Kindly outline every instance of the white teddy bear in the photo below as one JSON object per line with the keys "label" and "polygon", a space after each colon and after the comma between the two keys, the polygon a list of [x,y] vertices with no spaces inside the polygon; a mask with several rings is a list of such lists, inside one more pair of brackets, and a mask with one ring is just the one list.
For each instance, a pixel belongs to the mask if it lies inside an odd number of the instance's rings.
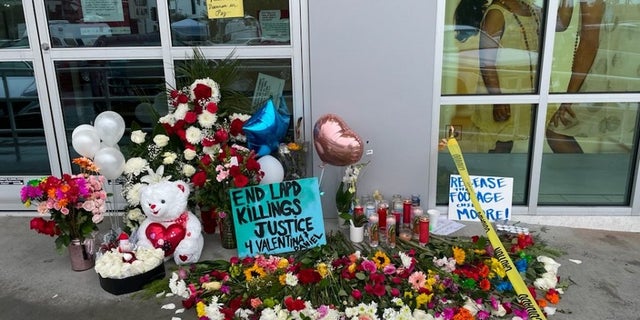
{"label": "white teddy bear", "polygon": [[201,223],[197,217],[186,208],[190,191],[188,184],[182,181],[163,181],[142,187],[140,194],[140,203],[143,211],[146,215],[146,219],[142,222],[137,231],[137,245],[141,247],[160,248],[164,250],[166,260],[172,255],[177,265],[194,263],[199,260],[202,250],[204,241],[201,231]]}

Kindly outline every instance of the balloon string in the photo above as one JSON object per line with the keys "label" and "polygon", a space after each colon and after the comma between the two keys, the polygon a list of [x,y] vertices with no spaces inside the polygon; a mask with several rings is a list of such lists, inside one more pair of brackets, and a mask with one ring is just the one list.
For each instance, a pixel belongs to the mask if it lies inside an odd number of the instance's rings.
{"label": "balloon string", "polygon": [[111,180],[111,199],[113,199],[107,203],[109,203],[108,208],[108,209],[110,220],[111,225],[113,230],[119,233],[121,231],[120,224],[119,220],[116,214],[116,194],[115,192],[116,188],[116,184],[115,180]]}
{"label": "balloon string", "polygon": [[319,185],[321,193],[322,195],[322,185],[323,179],[325,168],[325,167],[324,163],[320,165],[321,171],[319,181]]}

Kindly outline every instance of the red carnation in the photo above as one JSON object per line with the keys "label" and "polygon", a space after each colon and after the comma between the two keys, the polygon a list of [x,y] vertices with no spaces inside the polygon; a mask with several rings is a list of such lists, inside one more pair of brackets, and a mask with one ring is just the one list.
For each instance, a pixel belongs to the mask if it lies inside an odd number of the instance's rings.
{"label": "red carnation", "polygon": [[193,91],[195,98],[195,100],[207,99],[211,97],[212,95],[212,89],[208,86],[204,84],[200,83],[196,85]]}
{"label": "red carnation", "polygon": [[235,119],[231,122],[230,127],[230,134],[234,136],[241,135],[239,134],[244,134],[243,127],[245,122],[239,119]]}
{"label": "red carnation", "polygon": [[210,147],[216,144],[216,142],[215,140],[210,138],[211,137],[206,137],[201,140],[202,147]]}
{"label": "red carnation", "polygon": [[362,298],[362,294],[360,290],[356,289],[354,289],[351,293],[351,295],[354,299],[359,300]]}
{"label": "red carnation", "polygon": [[234,183],[237,188],[241,188],[247,186],[249,179],[244,175],[241,174],[239,175],[234,176]]}
{"label": "red carnation", "polygon": [[185,116],[184,121],[189,124],[192,124],[196,122],[197,120],[197,115],[195,112],[191,111],[190,111],[185,114]]}
{"label": "red carnation", "polygon": [[180,93],[177,97],[176,101],[180,104],[188,103],[189,99],[188,96],[185,95]]}
{"label": "red carnation", "polygon": [[214,137],[215,141],[219,143],[223,144],[227,142],[229,138],[229,135],[227,131],[223,129],[220,129],[215,132]]}
{"label": "red carnation", "polygon": [[201,161],[202,165],[205,166],[205,167],[210,165],[212,161],[212,160],[209,154],[206,154],[202,156]]}
{"label": "red carnation", "polygon": [[288,296],[284,301],[286,307],[288,311],[297,311],[304,310],[305,308],[305,301],[301,299],[294,299],[290,296]]}
{"label": "red carnation", "polygon": [[205,108],[208,112],[212,113],[216,113],[218,111],[218,107],[217,103],[213,102],[210,102],[206,104]]}
{"label": "red carnation", "polygon": [[198,187],[202,187],[205,183],[207,179],[206,173],[203,171],[198,171],[193,175],[191,179],[194,186]]}
{"label": "red carnation", "polygon": [[260,163],[253,157],[249,157],[247,160],[246,164],[246,168],[251,171],[259,171],[261,168]]}

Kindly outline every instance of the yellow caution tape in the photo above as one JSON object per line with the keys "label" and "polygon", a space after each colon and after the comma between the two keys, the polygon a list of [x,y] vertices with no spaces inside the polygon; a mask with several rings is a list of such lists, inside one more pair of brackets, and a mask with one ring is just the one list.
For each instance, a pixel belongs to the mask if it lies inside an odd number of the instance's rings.
{"label": "yellow caution tape", "polygon": [[486,217],[485,213],[481,207],[474,190],[473,189],[470,177],[465,164],[460,147],[457,141],[454,137],[450,137],[447,142],[448,149],[451,155],[464,184],[469,194],[474,207],[477,212],[483,227],[494,250],[495,256],[503,267],[517,295],[517,299],[526,309],[529,319],[535,320],[539,319],[541,320],[546,319],[527,287],[516,268],[508,253],[491,224]]}

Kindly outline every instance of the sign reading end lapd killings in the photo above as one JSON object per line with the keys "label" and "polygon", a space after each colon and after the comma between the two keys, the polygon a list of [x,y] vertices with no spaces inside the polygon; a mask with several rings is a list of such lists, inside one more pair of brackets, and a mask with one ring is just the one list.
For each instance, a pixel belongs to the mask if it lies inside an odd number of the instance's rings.
{"label": "sign reading end lapd killings", "polygon": [[[513,178],[507,177],[470,176],[472,187],[476,194],[479,202],[488,220],[493,221],[499,221],[510,220],[511,216],[512,197],[513,189]],[[460,175],[450,175],[449,206],[449,219],[454,220],[479,220],[477,211],[476,211]]]}
{"label": "sign reading end lapd killings", "polygon": [[265,185],[260,185],[234,189],[229,191],[239,256],[244,257],[259,254],[271,254],[296,251],[314,247],[326,244],[323,215],[317,178],[306,178]]}

